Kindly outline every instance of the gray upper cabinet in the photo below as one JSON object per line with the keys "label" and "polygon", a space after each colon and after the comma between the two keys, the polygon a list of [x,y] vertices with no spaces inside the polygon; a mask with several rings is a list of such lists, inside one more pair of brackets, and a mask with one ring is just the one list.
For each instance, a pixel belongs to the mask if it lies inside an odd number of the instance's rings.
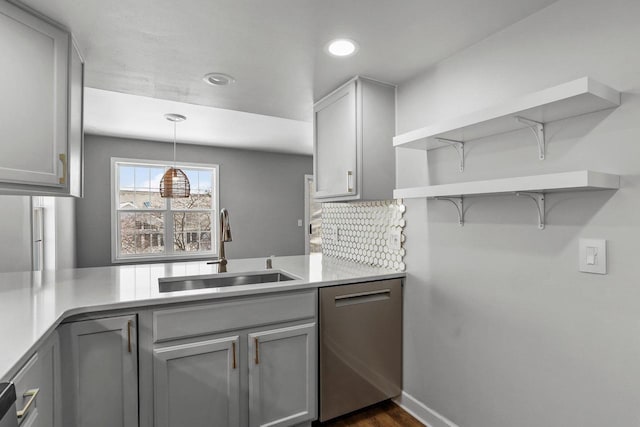
{"label": "gray upper cabinet", "polygon": [[249,334],[249,395],[250,427],[280,427],[291,426],[316,419],[317,378],[316,371],[317,364],[316,323],[311,323]]}
{"label": "gray upper cabinet", "polygon": [[65,427],[138,427],[138,365],[136,331],[136,315],[75,322],[63,325],[60,330],[62,354],[65,356],[62,362],[62,376],[64,401],[63,414]]}
{"label": "gray upper cabinet", "polygon": [[346,197],[354,197],[357,193],[357,182],[355,182],[354,174],[357,170],[357,150],[356,146],[357,134],[356,81],[352,81],[315,106],[315,118],[315,149],[314,161],[316,169],[316,198],[333,197],[337,196]]}
{"label": "gray upper cabinet", "polygon": [[238,352],[238,335],[214,340],[209,340],[154,349],[155,426],[160,427],[187,426],[213,426],[240,427],[240,382]]}
{"label": "gray upper cabinet", "polygon": [[82,164],[82,104],[83,64],[69,32],[35,13],[7,2],[0,0],[0,49],[3,53],[2,71],[4,76],[0,81],[0,127],[2,131],[0,147],[0,192],[6,194],[24,194],[81,195]]}
{"label": "gray upper cabinet", "polygon": [[357,76],[316,103],[314,107],[314,170],[316,190],[315,198],[323,201],[378,200],[391,199],[395,182],[395,155],[392,143],[392,139],[395,134],[395,87]]}

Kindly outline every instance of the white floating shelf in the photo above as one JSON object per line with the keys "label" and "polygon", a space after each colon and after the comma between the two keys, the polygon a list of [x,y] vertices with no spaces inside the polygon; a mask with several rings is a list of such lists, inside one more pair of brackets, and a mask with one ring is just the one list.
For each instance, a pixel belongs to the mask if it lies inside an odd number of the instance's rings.
{"label": "white floating shelf", "polygon": [[428,198],[446,201],[454,205],[457,212],[460,226],[464,225],[464,219],[465,215],[464,202],[465,197],[502,194],[514,194],[532,199],[536,205],[538,217],[538,228],[545,229],[545,194],[551,192],[589,191],[600,190],[614,190],[619,188],[620,180],[618,175],[583,170],[578,171],[522,177],[488,180],[400,189],[394,190],[394,199],[409,198]]}
{"label": "white floating shelf", "polygon": [[402,198],[437,198],[475,196],[523,192],[538,193],[603,190],[612,189],[618,189],[620,179],[618,175],[597,172],[586,170],[577,171],[521,177],[457,183],[398,189],[394,190],[393,195],[395,199]]}
{"label": "white floating shelf", "polygon": [[[529,127],[539,134],[540,158],[544,158],[544,123],[550,122],[620,106],[620,92],[613,89],[588,77],[584,77],[567,83],[523,96],[490,108],[440,122],[393,137],[393,147],[410,148],[428,150],[448,145],[453,141],[464,142]],[[448,144],[440,140],[450,140]]]}

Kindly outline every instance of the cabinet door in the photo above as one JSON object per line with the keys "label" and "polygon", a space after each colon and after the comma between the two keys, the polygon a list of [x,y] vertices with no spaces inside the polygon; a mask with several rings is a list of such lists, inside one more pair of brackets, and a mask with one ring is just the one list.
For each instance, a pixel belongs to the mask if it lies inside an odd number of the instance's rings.
{"label": "cabinet door", "polygon": [[155,427],[180,427],[184,426],[197,427],[239,427],[240,383],[238,353],[238,336],[173,346],[154,350],[154,365]]}
{"label": "cabinet door", "polygon": [[137,361],[136,316],[117,317],[77,322],[65,325],[61,329],[62,346],[65,357],[63,364],[63,378],[65,402],[63,413],[65,427],[134,427],[138,425],[138,384]]}
{"label": "cabinet door", "polygon": [[338,196],[347,196],[357,194],[357,140],[358,136],[357,125],[357,100],[356,80],[336,92],[315,106],[314,119],[314,166],[316,189],[315,198],[324,198]]}
{"label": "cabinet door", "polygon": [[251,427],[264,426],[292,426],[316,418],[316,386],[317,382],[316,365],[316,323],[296,326],[249,334],[249,415]]}
{"label": "cabinet door", "polygon": [[0,51],[3,57],[0,84],[0,126],[2,130],[0,148],[0,182],[60,187],[64,187],[65,183],[61,182],[63,163],[67,156],[68,76],[70,37],[68,33],[3,0],[0,4]]}

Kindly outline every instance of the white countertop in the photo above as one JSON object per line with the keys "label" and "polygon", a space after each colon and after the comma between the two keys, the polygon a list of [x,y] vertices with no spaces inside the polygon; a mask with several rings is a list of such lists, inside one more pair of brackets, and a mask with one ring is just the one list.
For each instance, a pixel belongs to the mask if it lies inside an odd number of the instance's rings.
{"label": "white countertop", "polygon": [[[37,347],[65,318],[78,314],[117,309],[140,307],[178,302],[204,300],[242,295],[309,288],[362,281],[404,277],[404,273],[386,269],[370,267],[314,254],[310,256],[277,257],[273,259],[273,268],[297,276],[300,280],[272,283],[165,293],[159,293],[158,278],[215,274],[218,268],[203,261],[88,268],[40,272],[0,273],[0,381],[9,380]],[[261,271],[265,269],[265,258],[230,260],[226,269],[231,273],[238,272]]]}

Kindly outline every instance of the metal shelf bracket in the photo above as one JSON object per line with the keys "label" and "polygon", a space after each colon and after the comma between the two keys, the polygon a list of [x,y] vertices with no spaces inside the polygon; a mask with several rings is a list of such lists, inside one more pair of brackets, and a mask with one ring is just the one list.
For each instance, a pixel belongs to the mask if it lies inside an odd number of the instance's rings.
{"label": "metal shelf bracket", "polygon": [[537,140],[539,156],[540,161],[545,159],[545,130],[544,123],[539,122],[527,119],[523,117],[519,116],[515,116],[516,120],[525,125],[533,132]]}
{"label": "metal shelf bracket", "polygon": [[455,149],[458,155],[459,159],[459,171],[462,172],[464,171],[465,162],[464,161],[464,143],[460,141],[443,138],[436,138],[437,141],[444,143]]}
{"label": "metal shelf bracket", "polygon": [[545,228],[545,193],[521,192],[515,192],[516,196],[522,196],[527,197],[533,200],[536,204],[538,212],[538,217],[539,221],[538,228],[541,230]]}
{"label": "metal shelf bracket", "polygon": [[435,200],[447,201],[453,204],[456,208],[458,214],[459,224],[460,226],[464,226],[464,209],[463,196],[459,197],[436,197]]}

